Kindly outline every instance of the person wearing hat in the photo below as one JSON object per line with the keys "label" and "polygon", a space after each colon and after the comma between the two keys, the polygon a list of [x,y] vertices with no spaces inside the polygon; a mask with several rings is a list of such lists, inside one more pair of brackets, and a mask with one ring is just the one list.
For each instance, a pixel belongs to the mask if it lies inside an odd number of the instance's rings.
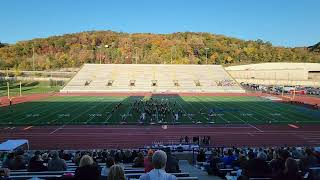
{"label": "person wearing hat", "polygon": [[149,172],[154,168],[152,162],[152,157],[154,153],[155,152],[151,149],[149,149],[148,152],[147,157],[145,157],[144,162],[144,169],[145,173],[148,173]]}

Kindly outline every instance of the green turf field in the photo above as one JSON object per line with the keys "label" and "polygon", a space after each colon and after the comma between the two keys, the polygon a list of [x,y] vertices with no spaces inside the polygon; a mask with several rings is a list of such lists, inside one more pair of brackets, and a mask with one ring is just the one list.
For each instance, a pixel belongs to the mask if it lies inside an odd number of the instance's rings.
{"label": "green turf field", "polygon": [[[166,102],[169,108],[174,112],[182,111],[182,115],[176,123],[185,124],[201,123],[214,124],[245,124],[249,125],[258,124],[284,124],[299,123],[308,124],[319,123],[320,117],[319,111],[295,105],[274,102],[262,97],[242,97],[198,96],[152,96],[152,101],[157,102]],[[133,106],[135,100],[150,101],[150,97],[134,96],[127,97],[121,96],[116,97],[104,96],[67,96],[65,97],[53,96],[45,99],[14,105],[11,107],[0,107],[0,125],[51,125],[56,124],[60,125],[69,124],[118,124],[122,121],[131,124],[138,124],[141,113],[136,112],[133,108],[140,109],[144,109],[145,103]],[[156,111],[152,115],[147,117],[144,124],[151,124],[151,117],[154,124],[172,124],[174,117],[172,113],[164,115]],[[121,105],[111,114],[112,109],[121,102]],[[209,111],[213,111],[213,114],[209,115]]]}

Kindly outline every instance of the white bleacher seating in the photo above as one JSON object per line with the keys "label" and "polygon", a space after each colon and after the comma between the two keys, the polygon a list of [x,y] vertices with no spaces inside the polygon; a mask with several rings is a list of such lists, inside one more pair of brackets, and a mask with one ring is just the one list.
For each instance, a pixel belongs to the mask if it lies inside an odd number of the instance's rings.
{"label": "white bleacher seating", "polygon": [[[154,93],[171,92],[234,92],[238,93],[244,91],[225,70],[221,65],[177,65],[155,64],[85,64],[81,69],[67,84],[60,92],[156,92]],[[130,80],[135,82],[134,86],[130,86]],[[221,86],[218,82],[225,82],[226,85]],[[178,82],[179,86],[175,86],[174,82]],[[112,86],[107,84],[112,81]],[[151,85],[156,81],[156,86]],[[201,85],[197,86],[197,81]]]}

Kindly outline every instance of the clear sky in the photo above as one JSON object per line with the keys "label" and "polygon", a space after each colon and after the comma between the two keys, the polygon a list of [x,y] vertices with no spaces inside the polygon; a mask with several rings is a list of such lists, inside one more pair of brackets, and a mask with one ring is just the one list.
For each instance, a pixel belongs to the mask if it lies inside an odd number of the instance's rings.
{"label": "clear sky", "polygon": [[251,40],[261,39],[265,41],[269,41],[273,44],[279,46],[307,46],[312,45],[320,41],[320,0],[0,0],[0,7],[1,18],[0,23],[0,42],[15,43],[16,41],[27,40],[38,37],[45,37],[70,33],[93,30],[110,30],[133,33],[136,32],[167,33],[188,31],[197,32],[207,32]]}

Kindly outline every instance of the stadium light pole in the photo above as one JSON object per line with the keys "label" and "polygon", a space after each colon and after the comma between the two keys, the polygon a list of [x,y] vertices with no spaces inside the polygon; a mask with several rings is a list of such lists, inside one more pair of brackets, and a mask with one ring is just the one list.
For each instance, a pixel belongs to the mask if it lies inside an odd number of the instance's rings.
{"label": "stadium light pole", "polygon": [[209,48],[207,47],[205,48],[206,52],[206,64],[208,64],[208,52]]}
{"label": "stadium light pole", "polygon": [[100,46],[95,46],[99,49],[98,53],[99,51],[99,61],[101,65],[101,46],[99,45]]}

